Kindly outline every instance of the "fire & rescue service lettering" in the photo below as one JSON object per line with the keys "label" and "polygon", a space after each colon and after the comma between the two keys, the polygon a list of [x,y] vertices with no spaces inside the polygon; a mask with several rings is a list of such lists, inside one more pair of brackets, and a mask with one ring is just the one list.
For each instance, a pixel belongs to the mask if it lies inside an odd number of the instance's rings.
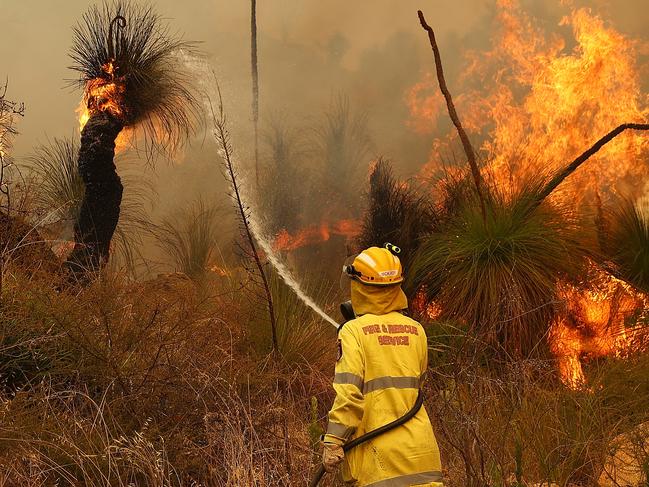
{"label": "fire & rescue service lettering", "polygon": [[[375,324],[365,326],[362,328],[364,335],[377,334],[408,334],[418,336],[418,330],[415,326],[404,324]],[[387,345],[396,346],[403,345],[407,346],[410,345],[409,336],[398,336],[380,335],[377,337],[379,345]]]}

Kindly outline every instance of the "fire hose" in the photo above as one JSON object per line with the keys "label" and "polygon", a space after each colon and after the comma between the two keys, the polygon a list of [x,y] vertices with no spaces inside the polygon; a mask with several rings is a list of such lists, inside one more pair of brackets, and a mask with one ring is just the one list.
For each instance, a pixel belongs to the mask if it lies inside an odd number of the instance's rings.
{"label": "fire hose", "polygon": [[[413,406],[406,414],[395,420],[387,424],[362,435],[350,441],[343,446],[343,451],[346,453],[353,448],[380,435],[397,427],[402,425],[415,416],[423,404],[423,395],[421,390],[419,390],[417,398]],[[320,466],[314,477],[308,487],[316,487],[322,478],[325,472],[323,464]]]}
{"label": "fire hose", "polygon": [[[357,446],[361,444],[377,437],[405,423],[414,417],[422,407],[423,403],[423,394],[420,388],[414,406],[404,415],[389,423],[364,434],[350,441],[343,445],[343,450],[345,453]],[[341,312],[347,321],[355,317],[349,301],[340,305]],[[308,487],[316,487],[324,475],[325,471],[324,466],[321,464]]]}

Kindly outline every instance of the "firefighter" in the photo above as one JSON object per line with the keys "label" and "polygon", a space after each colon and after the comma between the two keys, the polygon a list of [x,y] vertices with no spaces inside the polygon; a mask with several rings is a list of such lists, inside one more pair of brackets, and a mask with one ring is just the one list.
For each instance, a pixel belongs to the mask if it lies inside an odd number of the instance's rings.
{"label": "firefighter", "polygon": [[356,318],[344,324],[338,335],[338,355],[333,386],[337,395],[330,411],[327,431],[324,437],[323,466],[327,472],[333,472],[342,462],[342,476],[347,483],[356,487],[442,487],[442,477],[439,450],[428,415],[423,406],[412,419],[383,434],[344,453],[343,446],[347,441],[391,422],[407,413],[415,403],[427,364],[427,339],[421,324],[401,314],[407,307],[407,299],[401,288],[403,276],[397,248],[386,243],[386,248],[371,247],[355,257],[350,265],[343,266],[343,274],[350,278],[351,299]]}

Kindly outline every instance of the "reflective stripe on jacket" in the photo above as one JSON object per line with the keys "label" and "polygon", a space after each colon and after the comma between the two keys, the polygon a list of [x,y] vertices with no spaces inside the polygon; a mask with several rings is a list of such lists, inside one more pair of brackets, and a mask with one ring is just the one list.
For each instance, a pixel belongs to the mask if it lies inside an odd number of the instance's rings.
{"label": "reflective stripe on jacket", "polygon": [[[346,441],[382,426],[402,416],[411,409],[416,399],[420,382],[427,366],[427,342],[425,332],[419,323],[395,311],[384,314],[365,314],[345,324],[339,335],[339,353],[342,352],[335,368],[334,388],[337,395],[329,414],[329,421],[325,441],[342,444]],[[350,450],[346,455],[342,470],[344,480],[358,487],[441,486],[442,478],[439,451],[427,413],[423,406],[415,417],[406,423]],[[359,296],[352,284],[352,300],[355,309],[354,297],[366,300],[360,308],[368,310],[367,295]],[[383,302],[405,302],[405,297],[390,299],[382,298]],[[395,292],[395,287],[385,291]]]}

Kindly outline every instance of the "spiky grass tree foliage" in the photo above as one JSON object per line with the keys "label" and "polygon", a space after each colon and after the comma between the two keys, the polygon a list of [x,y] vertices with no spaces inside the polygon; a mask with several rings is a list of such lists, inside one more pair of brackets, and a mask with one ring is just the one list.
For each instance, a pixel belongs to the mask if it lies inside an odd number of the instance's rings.
{"label": "spiky grass tree foliage", "polygon": [[381,246],[388,241],[402,248],[401,260],[407,273],[410,262],[422,236],[432,231],[438,220],[433,204],[427,196],[419,194],[412,188],[399,182],[394,176],[391,165],[387,160],[379,159],[370,176],[366,207],[361,232],[358,238],[359,247]]}
{"label": "spiky grass tree foliage", "polygon": [[[277,331],[278,349],[285,361],[290,364],[311,368],[320,364],[327,364],[326,360],[331,354],[331,350],[321,345],[326,342],[332,334],[332,329],[323,327],[321,321],[282,280],[276,273],[271,273],[270,278],[270,283],[277,321]],[[324,280],[315,280],[308,283],[306,292],[320,303],[331,301],[331,292]],[[263,350],[267,350],[268,337],[265,328],[256,327],[266,335]]]}
{"label": "spiky grass tree foliage", "polygon": [[486,219],[482,218],[480,207],[473,192],[467,197],[457,197],[464,192],[456,186],[448,189],[447,201],[454,201],[453,210],[440,224],[436,232],[425,237],[410,266],[407,287],[411,293],[422,292],[429,302],[435,302],[441,310],[443,318],[462,321],[499,353],[514,359],[529,356],[544,351],[544,337],[551,322],[555,306],[555,285],[559,276],[578,275],[583,260],[578,230],[569,210],[545,203],[530,212],[529,208],[543,185],[532,182],[511,198],[492,190],[485,199]]}
{"label": "spiky grass tree foliage", "polygon": [[203,201],[199,200],[182,212],[174,217],[169,217],[164,220],[157,232],[157,243],[172,263],[177,271],[182,272],[195,281],[201,281],[210,270],[219,254],[218,239],[220,234],[219,225],[219,220],[222,216],[220,212],[213,208],[206,206]]}
{"label": "spiky grass tree foliage", "polygon": [[617,276],[645,292],[649,292],[649,208],[643,208],[637,205],[633,200],[626,198],[617,198],[610,207],[602,211],[598,222],[599,238],[605,266]]}
{"label": "spiky grass tree foliage", "polygon": [[122,189],[122,185],[113,162],[116,138],[125,127],[142,128],[146,151],[150,155],[159,150],[171,152],[191,134],[198,109],[198,104],[191,87],[189,74],[182,69],[183,64],[175,55],[182,49],[192,49],[192,44],[176,38],[163,24],[161,18],[149,7],[141,7],[127,1],[118,1],[90,7],[74,30],[74,40],[71,52],[73,63],[71,68],[80,74],[79,83],[84,89],[84,101],[88,119],[82,131],[78,165],[86,190],[75,229],[76,246],[69,260],[73,270],[80,271],[99,267],[108,259],[110,242],[119,218]]}
{"label": "spiky grass tree foliage", "polygon": [[301,214],[297,210],[305,200],[306,188],[304,183],[307,179],[307,170],[302,167],[304,148],[298,134],[281,119],[273,119],[270,124],[262,139],[264,143],[262,178],[259,183],[259,190],[257,196],[258,201],[266,216],[266,230],[271,234],[275,234],[282,229],[292,232],[301,227]]}
{"label": "spiky grass tree foliage", "polygon": [[[66,138],[61,139],[55,138],[50,143],[35,147],[34,153],[26,159],[26,163],[34,177],[35,182],[33,198],[38,214],[39,225],[44,227],[43,235],[49,231],[52,240],[69,240],[73,235],[67,231],[78,221],[84,200],[85,186],[77,164],[79,156],[79,144],[72,139]],[[120,218],[114,233],[114,245],[118,260],[131,271],[135,271],[137,256],[137,247],[141,242],[141,238],[148,228],[145,212],[145,204],[152,192],[150,185],[134,170],[133,163],[125,158],[120,158],[121,170],[131,191],[120,204]]]}
{"label": "spiky grass tree foliage", "polygon": [[35,176],[37,183],[36,203],[41,211],[48,211],[49,215],[44,215],[46,222],[61,220],[67,220],[76,221],[78,216],[84,192],[84,185],[77,167],[79,144],[72,139],[68,138],[59,139],[55,138],[48,144],[35,147],[32,155],[27,158],[27,164]]}
{"label": "spiky grass tree foliage", "polygon": [[349,100],[344,96],[339,96],[333,100],[320,125],[315,129],[314,148],[317,152],[316,156],[322,159],[322,168],[316,191],[323,195],[323,202],[328,205],[333,201],[339,202],[344,209],[352,208],[356,205],[360,195],[363,169],[370,159],[373,145],[369,133],[366,114],[354,111],[350,105]]}

